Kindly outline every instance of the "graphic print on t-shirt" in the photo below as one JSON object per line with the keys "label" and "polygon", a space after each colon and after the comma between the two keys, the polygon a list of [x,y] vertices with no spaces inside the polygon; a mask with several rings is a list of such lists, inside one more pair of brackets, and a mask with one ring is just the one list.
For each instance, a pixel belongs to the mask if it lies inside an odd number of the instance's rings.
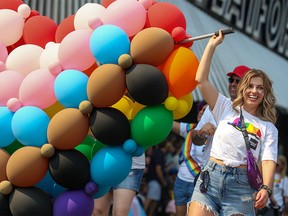
{"label": "graphic print on t-shirt", "polygon": [[[262,136],[260,129],[256,127],[252,124],[248,122],[249,123],[245,123],[245,125],[247,132],[249,136],[250,146],[251,149],[255,150],[260,141],[260,139]],[[229,125],[231,125],[238,130],[241,131],[241,121],[239,117],[238,117],[232,122],[228,122]]]}

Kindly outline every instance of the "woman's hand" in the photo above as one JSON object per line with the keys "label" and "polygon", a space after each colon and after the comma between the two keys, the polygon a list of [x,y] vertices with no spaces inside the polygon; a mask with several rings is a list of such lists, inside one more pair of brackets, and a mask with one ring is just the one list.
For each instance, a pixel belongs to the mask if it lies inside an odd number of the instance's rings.
{"label": "woman's hand", "polygon": [[262,189],[256,194],[254,207],[258,209],[264,208],[266,205],[268,201],[269,197],[268,192],[264,189]]}
{"label": "woman's hand", "polygon": [[211,37],[209,41],[210,45],[212,45],[214,47],[215,47],[222,43],[224,39],[224,35],[222,34],[222,30],[219,30],[219,36],[214,35],[212,38]]}

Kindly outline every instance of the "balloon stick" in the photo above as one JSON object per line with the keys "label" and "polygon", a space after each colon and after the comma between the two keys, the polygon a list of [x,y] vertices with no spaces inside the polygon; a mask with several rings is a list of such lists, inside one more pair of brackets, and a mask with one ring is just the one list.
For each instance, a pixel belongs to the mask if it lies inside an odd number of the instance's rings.
{"label": "balloon stick", "polygon": [[[212,33],[199,36],[188,38],[183,40],[179,42],[180,44],[193,41],[199,40],[207,38],[209,38],[215,35],[216,36],[220,35],[219,34],[219,31],[215,31],[217,32]],[[224,35],[232,33],[236,32],[235,31],[233,28],[230,28],[222,30],[222,32]]]}

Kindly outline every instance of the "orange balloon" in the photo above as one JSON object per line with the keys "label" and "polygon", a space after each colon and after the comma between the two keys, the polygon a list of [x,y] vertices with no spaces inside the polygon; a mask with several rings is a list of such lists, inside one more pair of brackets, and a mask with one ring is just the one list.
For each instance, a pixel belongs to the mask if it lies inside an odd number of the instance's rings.
{"label": "orange balloon", "polygon": [[171,35],[166,31],[160,28],[154,27],[150,27],[152,28],[147,28],[142,30],[135,35],[131,42],[131,46],[130,51],[132,59],[135,64],[149,64],[156,67],[162,64],[170,54],[174,47],[174,41]]}
{"label": "orange balloon", "polygon": [[97,108],[102,108],[111,106],[120,100],[123,96],[126,90],[126,75],[125,70],[118,65],[114,64],[105,64],[98,67],[91,75],[88,80],[87,89],[87,93],[89,101]]}
{"label": "orange balloon", "polygon": [[8,180],[6,173],[6,166],[10,156],[5,150],[1,149],[0,150],[0,182],[6,180]]}
{"label": "orange balloon", "polygon": [[60,111],[66,108],[63,106],[57,101],[57,102],[53,104],[53,105],[49,107],[44,109],[44,110],[46,113],[50,118],[51,120],[53,116]]}
{"label": "orange balloon", "polygon": [[179,47],[173,51],[167,59],[164,64],[162,72],[165,76],[168,83],[169,89],[173,96],[177,98],[186,95],[194,90],[197,85],[195,78],[199,62],[195,54],[189,49],[185,47]]}
{"label": "orange balloon", "polygon": [[43,157],[41,154],[41,149],[37,147],[28,146],[24,146],[13,153],[10,157],[8,161],[6,169],[7,173],[8,180],[14,185],[20,187],[30,187],[36,184],[43,179],[46,174],[48,170],[48,166],[49,162],[47,158]]}
{"label": "orange balloon", "polygon": [[78,109],[70,108],[66,108],[57,113],[51,120],[48,126],[47,134],[49,143],[53,145],[56,149],[63,150],[67,150],[75,148],[78,145],[83,142],[88,133],[89,129],[89,120],[88,116],[83,115]]}

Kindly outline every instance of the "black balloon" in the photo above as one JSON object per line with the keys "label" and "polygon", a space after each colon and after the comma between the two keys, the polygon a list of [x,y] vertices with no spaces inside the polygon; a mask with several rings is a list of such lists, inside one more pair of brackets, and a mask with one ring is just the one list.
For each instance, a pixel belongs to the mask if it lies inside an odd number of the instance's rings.
{"label": "black balloon", "polygon": [[84,188],[86,184],[90,181],[90,163],[88,159],[80,152],[76,150],[72,149],[73,150],[61,150],[55,152],[54,156],[49,159],[49,169],[51,176],[54,180],[57,183],[61,186],[70,189],[80,189]]}
{"label": "black balloon", "polygon": [[90,115],[90,127],[91,131],[97,140],[98,140],[104,144],[112,146],[120,145],[124,143],[130,136],[130,125],[129,121],[125,115],[120,111],[117,109],[110,107],[106,107],[108,108],[95,108]]}
{"label": "black balloon", "polygon": [[137,102],[144,105],[148,106],[157,105],[163,103],[166,99],[168,97],[169,89],[166,79],[162,72],[157,68],[151,65],[145,64],[135,64],[129,68],[126,72],[126,85],[129,93],[132,98]]}
{"label": "black balloon", "polygon": [[52,201],[50,197],[47,193],[40,189],[36,187],[29,187],[25,188],[15,188],[11,194],[10,195],[9,199],[10,205],[10,209],[13,216],[22,215],[36,216],[43,215],[47,216],[49,215],[53,215],[53,206]]}
{"label": "black balloon", "polygon": [[9,203],[9,197],[8,195],[4,195],[0,193],[0,215],[3,216],[1,215],[5,216],[3,215],[7,216],[11,216],[12,214],[10,210]]}

